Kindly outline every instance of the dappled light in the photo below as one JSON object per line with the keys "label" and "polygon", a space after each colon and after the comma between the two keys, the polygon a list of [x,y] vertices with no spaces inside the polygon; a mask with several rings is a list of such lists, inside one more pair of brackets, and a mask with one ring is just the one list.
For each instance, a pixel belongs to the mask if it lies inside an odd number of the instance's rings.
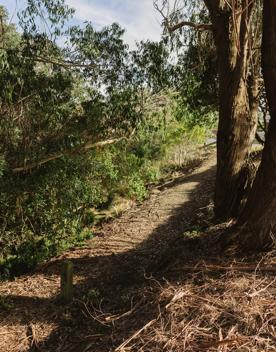
{"label": "dappled light", "polygon": [[276,251],[276,0],[156,0],[152,1],[46,0],[4,1],[0,6],[0,334],[0,352],[274,352],[276,339]]}

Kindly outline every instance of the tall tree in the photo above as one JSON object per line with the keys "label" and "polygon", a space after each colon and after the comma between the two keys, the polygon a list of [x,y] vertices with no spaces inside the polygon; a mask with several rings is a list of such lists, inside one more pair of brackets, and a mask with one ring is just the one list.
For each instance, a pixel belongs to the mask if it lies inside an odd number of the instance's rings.
{"label": "tall tree", "polygon": [[242,1],[233,1],[230,7],[226,1],[218,1],[204,0],[210,13],[217,50],[218,58],[219,86],[219,122],[217,138],[217,175],[215,195],[215,208],[217,217],[223,219],[237,214],[243,195],[244,186],[247,180],[247,172],[245,172],[245,164],[253,142],[257,125],[257,117],[258,105],[257,101],[258,91],[256,76],[250,66],[252,38],[252,19],[254,8],[254,2]]}
{"label": "tall tree", "polygon": [[[218,61],[219,87],[219,121],[217,137],[217,174],[215,194],[215,211],[217,218],[223,220],[236,215],[239,211],[241,201],[244,195],[244,187],[247,180],[246,163],[255,135],[257,125],[258,105],[258,67],[250,67],[252,60],[252,46],[254,37],[253,32],[254,28],[253,21],[257,1],[244,0],[236,1],[206,0],[204,2],[209,12],[211,24],[205,24],[179,20],[179,11],[174,10],[175,14],[164,15],[164,6],[159,10],[164,17],[164,22],[170,32],[186,26],[192,27],[198,30],[212,30],[216,45]],[[254,62],[258,65],[258,59]]]}
{"label": "tall tree", "polygon": [[238,222],[239,229],[237,237],[238,243],[243,247],[254,249],[261,249],[270,246],[275,241],[276,219],[276,0],[263,0],[263,32],[262,55],[262,68],[271,119],[269,125],[264,148],[262,156],[262,160],[244,210]]}

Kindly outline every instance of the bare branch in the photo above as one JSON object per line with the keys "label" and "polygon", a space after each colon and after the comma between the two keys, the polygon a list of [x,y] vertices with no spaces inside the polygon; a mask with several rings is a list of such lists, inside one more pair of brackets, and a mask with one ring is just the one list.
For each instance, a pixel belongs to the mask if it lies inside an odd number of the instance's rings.
{"label": "bare branch", "polygon": [[35,55],[34,60],[38,62],[48,63],[59,66],[67,68],[74,67],[94,68],[98,67],[97,66],[97,65],[93,63],[89,64],[82,63],[82,62],[64,61],[57,61],[47,57],[36,56]]}
{"label": "bare branch", "polygon": [[[167,14],[164,13],[165,7],[165,3],[162,4],[164,5],[160,8],[158,5],[158,0],[154,0],[154,8],[159,12],[163,19],[163,24],[170,34],[171,33],[181,28],[186,26],[194,28],[196,30],[212,30],[212,24],[198,23],[196,23],[188,21],[182,21],[174,25],[170,23],[169,19],[169,15],[171,15],[169,9],[167,10]],[[174,5],[174,10],[172,11],[176,12],[176,2]]]}
{"label": "bare branch", "polygon": [[212,30],[212,25],[210,24],[199,24],[187,21],[182,21],[177,24],[172,26],[168,26],[167,28],[170,33],[171,33],[185,26],[188,26],[193,28],[197,30]]}
{"label": "bare branch", "polygon": [[[90,149],[101,148],[105,146],[113,144],[118,142],[124,139],[128,139],[125,137],[119,137],[121,138],[116,138],[103,141],[95,142],[94,143],[89,141],[80,146],[75,147],[75,148],[54,154],[47,157],[37,162],[26,164],[26,165],[14,168],[12,170],[13,173],[27,172],[39,167],[51,161],[59,159],[66,155],[71,155],[79,153],[86,151]],[[133,131],[131,135],[132,136],[133,135]]]}
{"label": "bare branch", "polygon": [[88,141],[81,145],[71,149],[54,154],[47,157],[37,162],[27,164],[27,165],[22,166],[11,169],[13,173],[27,172],[39,167],[53,160],[56,160],[61,158],[66,155],[73,155],[79,153],[84,152],[91,149],[101,148],[105,146],[117,143],[122,140],[128,140],[132,138],[136,132],[137,126],[131,131],[131,132],[128,137],[122,137],[110,139],[103,141],[94,142]]}
{"label": "bare branch", "polygon": [[[60,60],[56,60],[46,56],[47,57],[38,56],[40,55],[36,55],[31,57],[35,62],[41,62],[47,64],[51,64],[66,68],[76,67],[83,68],[98,68],[97,64],[93,63],[84,63],[80,61],[72,61]],[[0,46],[0,50],[7,50],[7,48],[3,46]],[[1,41],[1,36],[0,39]]]}

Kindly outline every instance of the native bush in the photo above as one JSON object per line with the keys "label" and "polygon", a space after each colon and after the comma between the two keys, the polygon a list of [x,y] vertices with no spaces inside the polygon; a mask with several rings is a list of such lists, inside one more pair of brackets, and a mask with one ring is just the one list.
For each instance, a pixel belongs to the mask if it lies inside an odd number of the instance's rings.
{"label": "native bush", "polygon": [[[37,28],[35,18],[39,13],[35,7],[45,5],[49,11],[56,39],[62,31],[58,26],[57,18],[70,16],[72,12],[60,0],[54,9],[49,1],[36,2],[31,0],[22,18],[22,34],[17,33],[15,28],[7,23],[5,13],[0,11],[4,26],[2,36],[3,46],[0,50],[0,121],[0,276],[5,277],[27,271],[39,263],[72,246],[79,245],[92,236],[96,211],[110,207],[116,195],[141,201],[149,196],[148,184],[156,183],[167,174],[166,167],[176,145],[183,145],[189,155],[190,145],[204,142],[208,130],[214,123],[214,111],[209,107],[204,113],[204,105],[196,109],[189,100],[193,93],[180,89],[173,77],[178,71],[169,60],[169,48],[163,43],[141,42],[137,51],[129,51],[122,38],[123,31],[117,23],[96,32],[89,22],[82,27],[74,27],[67,31],[69,47],[62,48],[51,38]],[[190,89],[199,89],[196,83]]]}

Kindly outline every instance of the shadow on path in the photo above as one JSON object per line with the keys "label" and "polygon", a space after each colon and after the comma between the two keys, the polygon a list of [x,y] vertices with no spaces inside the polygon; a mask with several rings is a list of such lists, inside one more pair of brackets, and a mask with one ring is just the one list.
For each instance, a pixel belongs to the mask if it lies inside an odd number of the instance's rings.
{"label": "shadow on path", "polygon": [[[74,302],[69,306],[61,306],[58,296],[58,276],[63,258],[53,261],[42,269],[35,272],[33,276],[26,276],[26,280],[31,282],[38,275],[40,279],[36,285],[45,284],[45,280],[56,288],[49,294],[36,295],[40,290],[39,286],[33,287],[33,295],[20,295],[8,294],[6,299],[12,308],[0,313],[1,325],[8,329],[14,326],[24,326],[27,338],[24,345],[19,351],[44,351],[99,352],[112,351],[134,332],[156,317],[158,313],[155,302],[161,289],[159,283],[179,281],[178,273],[166,271],[167,266],[173,267],[174,263],[196,263],[204,257],[204,242],[199,239],[189,239],[187,235],[191,235],[191,231],[202,230],[212,196],[215,168],[212,164],[211,167],[184,177],[171,186],[171,190],[166,190],[157,195],[151,208],[145,205],[107,225],[102,232],[103,239],[98,238],[99,246],[89,248],[76,250],[65,256],[73,261],[75,274],[77,281],[74,287]],[[182,197],[185,190],[185,202],[175,201],[176,206],[169,208],[171,197]],[[145,231],[152,227],[148,237],[139,243],[139,232]],[[115,318],[113,325],[107,317],[119,315],[131,311],[120,319]],[[204,259],[211,262],[215,261],[216,252],[213,258]],[[129,231],[129,237],[124,236],[124,231]],[[36,335],[45,337],[42,342]],[[115,234],[111,233],[115,226]],[[183,281],[183,272],[180,279]],[[162,206],[158,207],[161,200]]]}

